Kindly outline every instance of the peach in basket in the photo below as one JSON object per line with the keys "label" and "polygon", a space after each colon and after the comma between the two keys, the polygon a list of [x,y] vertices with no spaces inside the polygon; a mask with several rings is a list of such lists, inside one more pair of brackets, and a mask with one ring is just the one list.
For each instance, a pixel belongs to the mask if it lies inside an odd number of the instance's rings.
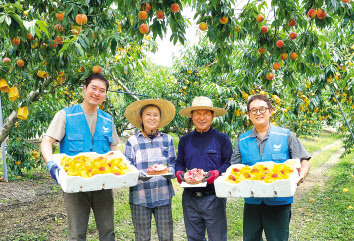
{"label": "peach in basket", "polygon": [[77,156],[73,158],[66,156],[64,156],[61,161],[61,164],[66,172],[68,176],[80,176],[84,178],[89,178],[97,174],[104,174],[111,173],[117,175],[123,175],[129,171],[128,167],[124,161],[120,158],[116,158],[108,159],[101,156],[95,159],[85,156]]}
{"label": "peach in basket", "polygon": [[250,166],[246,165],[241,168],[233,168],[230,173],[225,180],[230,183],[236,184],[242,181],[249,180],[257,180],[262,181],[266,183],[271,183],[276,180],[285,179],[289,179],[290,175],[294,170],[295,166],[293,165],[279,164],[269,164],[268,165],[256,164],[254,166]]}

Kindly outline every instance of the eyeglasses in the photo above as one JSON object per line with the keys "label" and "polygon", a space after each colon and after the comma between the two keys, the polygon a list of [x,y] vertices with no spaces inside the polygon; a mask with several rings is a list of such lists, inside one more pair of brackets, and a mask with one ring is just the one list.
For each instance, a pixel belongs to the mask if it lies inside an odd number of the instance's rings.
{"label": "eyeglasses", "polygon": [[261,107],[258,109],[253,109],[249,110],[249,114],[250,113],[254,115],[256,115],[258,112],[259,110],[260,114],[266,113],[265,112],[269,109],[266,107]]}

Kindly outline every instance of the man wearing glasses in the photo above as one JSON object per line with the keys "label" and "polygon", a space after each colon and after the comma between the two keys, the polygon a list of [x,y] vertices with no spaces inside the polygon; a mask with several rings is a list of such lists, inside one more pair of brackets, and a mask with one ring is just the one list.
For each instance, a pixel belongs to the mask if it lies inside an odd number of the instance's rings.
{"label": "man wearing glasses", "polygon": [[[251,130],[240,135],[231,159],[231,164],[242,164],[251,166],[259,162],[272,161],[278,163],[284,162],[288,159],[301,159],[301,167],[299,171],[300,176],[298,184],[302,183],[310,168],[309,160],[311,157],[304,147],[292,132],[287,129],[275,126],[270,123],[270,119],[273,110],[271,102],[266,96],[260,95],[255,95],[250,98],[247,104],[248,115],[254,126]],[[243,240],[250,240],[255,241],[262,240],[262,233],[264,229],[267,240],[288,240],[289,236],[289,226],[291,215],[291,204],[293,201],[293,197],[276,197],[274,198],[245,198],[243,224]]]}

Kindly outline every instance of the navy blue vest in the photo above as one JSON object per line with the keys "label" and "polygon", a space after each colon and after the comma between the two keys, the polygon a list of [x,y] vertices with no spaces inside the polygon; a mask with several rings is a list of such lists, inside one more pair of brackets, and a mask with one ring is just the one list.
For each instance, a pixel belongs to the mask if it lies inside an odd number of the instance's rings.
{"label": "navy blue vest", "polygon": [[[288,136],[290,130],[271,125],[270,129],[269,136],[267,140],[261,157],[260,152],[257,145],[256,138],[251,136],[251,130],[247,132],[240,135],[239,140],[239,147],[242,159],[243,164],[251,166],[259,162],[272,161],[276,163],[282,163],[290,158],[288,146]],[[274,198],[245,198],[245,202],[251,204],[261,204],[262,200],[265,204],[273,206],[276,205],[282,205],[289,204],[293,202],[293,197],[276,197]]]}
{"label": "navy blue vest", "polygon": [[72,106],[64,108],[66,116],[66,130],[64,138],[60,142],[60,152],[71,156],[76,155],[82,152],[95,152],[101,154],[103,154],[110,151],[110,145],[113,141],[112,134],[112,116],[105,112],[99,109],[97,115],[97,120],[95,132],[93,138],[84,113],[80,104]]}

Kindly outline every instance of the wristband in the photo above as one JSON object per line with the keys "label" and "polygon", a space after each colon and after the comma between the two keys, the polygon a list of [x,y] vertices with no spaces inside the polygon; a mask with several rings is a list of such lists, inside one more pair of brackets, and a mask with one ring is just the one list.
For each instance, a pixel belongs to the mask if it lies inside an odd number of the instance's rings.
{"label": "wristband", "polygon": [[55,164],[54,161],[50,161],[48,162],[47,163],[47,167],[49,171],[54,164]]}

